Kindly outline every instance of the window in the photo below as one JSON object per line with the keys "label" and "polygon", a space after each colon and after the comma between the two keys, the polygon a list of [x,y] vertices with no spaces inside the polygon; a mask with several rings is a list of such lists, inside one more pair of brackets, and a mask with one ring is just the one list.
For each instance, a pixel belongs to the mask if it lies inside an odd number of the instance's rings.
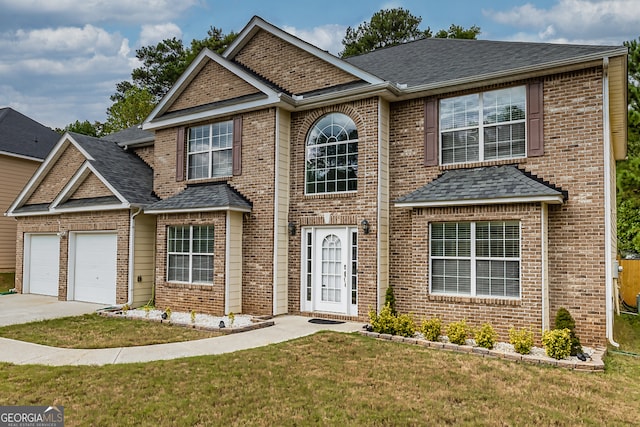
{"label": "window", "polygon": [[493,222],[432,223],[430,229],[430,241],[431,293],[479,296],[502,297],[520,297],[520,224],[516,221]]}
{"label": "window", "polygon": [[442,164],[447,164],[524,157],[526,152],[525,123],[526,86],[515,87],[445,99],[440,100],[440,135]]}
{"label": "window", "polygon": [[172,281],[192,283],[213,283],[213,262],[214,230],[214,226],[170,226],[168,229],[168,249],[167,280]]}
{"label": "window", "polygon": [[231,176],[233,163],[232,153],[233,139],[233,120],[221,122],[208,125],[193,127],[188,130],[187,151],[188,175],[188,179],[198,179]]}
{"label": "window", "polygon": [[339,113],[331,113],[319,119],[309,133],[306,144],[306,177],[305,182],[306,194],[329,193],[353,191],[357,191],[358,151],[358,133],[354,122],[346,115]]}

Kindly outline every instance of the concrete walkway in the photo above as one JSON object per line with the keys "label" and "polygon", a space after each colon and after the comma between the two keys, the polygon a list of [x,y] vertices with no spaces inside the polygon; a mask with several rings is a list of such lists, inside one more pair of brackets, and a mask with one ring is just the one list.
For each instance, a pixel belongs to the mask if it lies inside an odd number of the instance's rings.
{"label": "concrete walkway", "polygon": [[282,342],[309,335],[322,330],[329,330],[343,332],[361,331],[363,324],[350,322],[332,325],[309,324],[309,317],[291,316],[280,316],[272,319],[276,325],[251,331],[192,341],[144,346],[103,349],[66,349],[46,346],[8,339],[0,338],[0,362],[7,362],[17,364],[37,364],[53,366],[76,365],[99,365],[144,362],[194,356],[222,354]]}

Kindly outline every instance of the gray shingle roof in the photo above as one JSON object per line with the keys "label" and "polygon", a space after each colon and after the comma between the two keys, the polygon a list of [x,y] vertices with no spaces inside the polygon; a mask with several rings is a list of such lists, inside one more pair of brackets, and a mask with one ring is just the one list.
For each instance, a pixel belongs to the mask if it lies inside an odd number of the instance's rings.
{"label": "gray shingle roof", "polygon": [[184,191],[172,197],[165,199],[146,207],[145,212],[167,211],[188,209],[193,211],[221,208],[219,209],[232,208],[229,210],[235,210],[250,211],[252,208],[252,203],[225,182],[216,182],[218,183],[197,184],[188,186]]}
{"label": "gray shingle roof", "polygon": [[38,204],[24,205],[18,208],[13,211],[15,213],[27,213],[44,212],[48,212],[50,204],[48,203],[42,203]]}
{"label": "gray shingle roof", "polygon": [[139,205],[147,205],[160,200],[153,192],[153,170],[145,162],[132,152],[123,150],[117,143],[75,133],[70,133],[76,142],[94,158],[91,163],[95,168],[129,203]]}
{"label": "gray shingle roof", "polygon": [[95,197],[91,198],[75,199],[69,200],[57,206],[60,208],[67,208],[88,207],[103,206],[117,204],[121,204],[117,197],[113,196],[106,196],[102,197]]}
{"label": "gray shingle roof", "polygon": [[566,200],[568,195],[565,191],[536,177],[512,165],[506,165],[464,169],[447,170],[427,185],[411,193],[396,200],[395,203],[407,206],[425,204],[436,206],[440,203],[445,204],[453,202],[460,204],[468,201],[470,205],[477,201],[490,200],[497,202],[501,199],[526,198],[532,199],[553,198]]}
{"label": "gray shingle roof", "polygon": [[480,76],[494,73],[514,71],[518,69],[548,64],[621,49],[621,46],[599,46],[496,41],[428,38],[386,48],[382,48],[366,54],[347,58],[346,61],[386,81],[413,86],[442,83],[453,80]]}
{"label": "gray shingle roof", "polygon": [[59,140],[61,135],[49,128],[18,112],[8,107],[0,108],[0,151],[40,159],[44,159]]}
{"label": "gray shingle roof", "polygon": [[101,139],[117,143],[121,146],[136,145],[154,142],[154,132],[143,130],[140,125],[135,125],[123,130],[101,137]]}

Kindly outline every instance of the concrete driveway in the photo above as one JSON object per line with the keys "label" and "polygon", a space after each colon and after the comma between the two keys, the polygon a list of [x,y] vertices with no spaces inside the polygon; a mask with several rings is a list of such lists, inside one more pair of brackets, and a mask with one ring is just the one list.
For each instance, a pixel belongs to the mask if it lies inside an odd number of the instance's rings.
{"label": "concrete driveway", "polygon": [[0,295],[0,326],[15,324],[25,323],[33,321],[91,313],[107,305],[101,304],[89,303],[74,301],[58,301],[57,297],[46,296],[31,294],[10,294],[8,295]]}

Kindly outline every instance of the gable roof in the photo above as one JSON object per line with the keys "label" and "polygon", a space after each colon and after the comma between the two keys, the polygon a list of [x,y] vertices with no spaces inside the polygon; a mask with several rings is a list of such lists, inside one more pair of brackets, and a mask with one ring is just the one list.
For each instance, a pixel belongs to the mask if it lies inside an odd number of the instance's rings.
{"label": "gable roof", "polygon": [[395,207],[437,207],[444,206],[544,202],[554,204],[561,204],[569,196],[563,190],[532,175],[514,165],[505,165],[465,169],[458,169],[448,170],[425,186],[395,201]]}
{"label": "gable roof", "polygon": [[215,183],[197,184],[189,185],[186,189],[176,195],[157,202],[145,208],[145,213],[157,214],[162,213],[194,212],[213,211],[231,211],[250,212],[253,204],[236,190],[225,182],[213,182]]}
{"label": "gable roof", "polygon": [[394,84],[405,85],[409,88],[427,85],[440,86],[446,83],[459,83],[468,79],[481,80],[530,71],[540,70],[596,60],[601,60],[605,57],[626,54],[626,48],[618,46],[573,45],[561,44],[455,39],[427,38],[390,47],[378,49],[372,52],[347,58],[346,61]]}
{"label": "gable roof", "polygon": [[[92,206],[108,207],[112,209],[120,209],[151,204],[160,199],[153,193],[153,170],[134,153],[126,151],[114,142],[67,131],[62,137],[7,211],[8,216],[16,216],[32,214],[52,214],[66,210],[90,210]],[[82,165],[51,203],[41,203],[37,205],[26,205],[25,203],[45,178],[47,174],[69,145],[73,145],[86,158]],[[72,203],[67,201],[91,172],[114,194],[114,197],[100,197]]]}
{"label": "gable roof", "polygon": [[21,157],[25,157],[34,160],[43,160],[54,146],[60,137],[58,133],[28,117],[8,107],[0,108],[0,153]]}

